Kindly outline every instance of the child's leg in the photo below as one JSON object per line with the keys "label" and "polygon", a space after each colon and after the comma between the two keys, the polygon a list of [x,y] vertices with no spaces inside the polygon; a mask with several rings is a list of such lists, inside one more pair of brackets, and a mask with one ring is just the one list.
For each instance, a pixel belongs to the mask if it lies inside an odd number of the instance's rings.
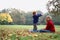
{"label": "child's leg", "polygon": [[34,26],[33,29],[33,30],[37,30],[37,24],[32,25]]}
{"label": "child's leg", "polygon": [[29,30],[29,32],[38,32],[37,29],[37,24],[35,22],[33,25],[33,30]]}
{"label": "child's leg", "polygon": [[38,32],[51,32],[48,30],[41,30]]}

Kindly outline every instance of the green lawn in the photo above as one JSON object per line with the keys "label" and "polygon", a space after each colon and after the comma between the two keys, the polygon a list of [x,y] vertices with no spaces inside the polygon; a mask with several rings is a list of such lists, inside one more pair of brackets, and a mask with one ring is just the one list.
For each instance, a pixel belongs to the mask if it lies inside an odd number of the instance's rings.
{"label": "green lawn", "polygon": [[[55,25],[56,31],[56,33],[33,33],[28,31],[28,30],[32,30],[33,29],[33,25],[0,25],[0,40],[60,40],[60,25]],[[38,29],[46,28],[45,27],[45,25],[38,25]]]}

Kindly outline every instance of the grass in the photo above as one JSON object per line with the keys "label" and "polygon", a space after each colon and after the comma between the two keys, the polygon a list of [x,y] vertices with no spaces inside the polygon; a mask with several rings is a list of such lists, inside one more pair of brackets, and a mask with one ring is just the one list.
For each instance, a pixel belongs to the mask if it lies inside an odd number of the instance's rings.
{"label": "grass", "polygon": [[[33,25],[0,25],[0,40],[60,40],[60,25],[55,25],[56,31],[56,33],[33,33],[28,31],[28,30],[32,30],[33,29]],[[38,29],[46,28],[45,27],[45,25],[38,25]]]}

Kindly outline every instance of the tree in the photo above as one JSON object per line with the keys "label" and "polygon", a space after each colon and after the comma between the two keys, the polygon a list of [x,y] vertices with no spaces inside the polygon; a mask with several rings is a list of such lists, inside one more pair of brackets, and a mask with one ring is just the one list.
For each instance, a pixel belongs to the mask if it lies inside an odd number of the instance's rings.
{"label": "tree", "polygon": [[48,12],[53,14],[54,15],[59,15],[60,13],[60,0],[49,0],[47,4],[47,6]]}
{"label": "tree", "polygon": [[13,19],[13,22],[16,24],[25,24],[25,12],[18,9],[12,8],[7,10],[9,10],[9,13]]}
{"label": "tree", "polygon": [[13,21],[10,15],[8,14],[10,13],[0,13],[0,24],[8,24],[13,22]]}

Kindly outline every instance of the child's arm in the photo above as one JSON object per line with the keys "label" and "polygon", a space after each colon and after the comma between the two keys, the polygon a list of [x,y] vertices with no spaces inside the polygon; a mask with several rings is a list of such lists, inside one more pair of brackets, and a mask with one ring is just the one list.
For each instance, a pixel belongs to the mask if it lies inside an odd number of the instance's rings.
{"label": "child's arm", "polygon": [[42,16],[44,14],[37,14],[38,17]]}

